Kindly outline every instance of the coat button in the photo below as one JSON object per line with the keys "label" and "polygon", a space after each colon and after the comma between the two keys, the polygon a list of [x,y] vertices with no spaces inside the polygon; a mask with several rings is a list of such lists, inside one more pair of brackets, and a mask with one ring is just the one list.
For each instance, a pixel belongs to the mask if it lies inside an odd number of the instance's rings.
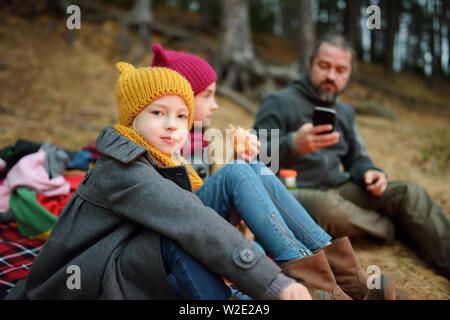
{"label": "coat button", "polygon": [[246,248],[241,250],[239,255],[241,260],[246,263],[250,263],[254,260],[255,256],[253,252],[248,248]]}

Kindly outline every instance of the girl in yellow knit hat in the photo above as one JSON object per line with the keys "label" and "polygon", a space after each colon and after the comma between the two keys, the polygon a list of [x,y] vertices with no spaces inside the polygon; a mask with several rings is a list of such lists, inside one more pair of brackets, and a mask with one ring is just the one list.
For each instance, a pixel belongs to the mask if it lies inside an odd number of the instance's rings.
{"label": "girl in yellow knit hat", "polygon": [[202,185],[201,179],[178,153],[187,138],[193,119],[193,93],[189,82],[175,71],[165,68],[136,68],[126,63],[120,63],[116,66],[120,72],[116,90],[118,105],[118,124],[104,128],[97,138],[96,146],[102,155],[86,176],[66,205],[48,239],[35,261],[26,279],[18,283],[8,295],[6,299],[229,299],[233,291],[223,282],[224,277],[238,286],[249,296],[255,299],[311,299],[307,288],[281,273],[281,269],[216,212],[207,206],[192,192]]}

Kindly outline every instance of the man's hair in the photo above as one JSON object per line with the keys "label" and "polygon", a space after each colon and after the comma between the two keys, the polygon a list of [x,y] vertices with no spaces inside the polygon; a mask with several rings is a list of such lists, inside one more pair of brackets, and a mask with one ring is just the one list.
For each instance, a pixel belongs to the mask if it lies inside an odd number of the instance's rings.
{"label": "man's hair", "polygon": [[310,64],[318,54],[322,44],[326,43],[339,48],[346,51],[350,52],[352,56],[352,74],[356,69],[357,65],[356,64],[356,52],[350,44],[342,35],[338,34],[327,34],[320,38],[314,45],[311,52],[310,59]]}

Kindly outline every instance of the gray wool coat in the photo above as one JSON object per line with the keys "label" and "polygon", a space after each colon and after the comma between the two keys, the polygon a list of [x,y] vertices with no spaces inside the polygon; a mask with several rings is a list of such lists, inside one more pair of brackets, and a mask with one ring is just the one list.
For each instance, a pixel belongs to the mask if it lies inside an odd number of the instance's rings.
{"label": "gray wool coat", "polygon": [[[26,279],[20,281],[5,299],[176,299],[175,295],[167,279],[160,248],[160,235],[173,239],[179,243],[183,249],[211,270],[233,282],[253,298],[260,298],[272,281],[280,271],[279,267],[263,254],[237,230],[210,208],[206,207],[193,192],[185,166],[169,167],[159,166],[145,148],[120,135],[111,127],[105,127],[98,136],[96,144],[102,155],[86,176],[66,205],[43,248],[35,260]],[[80,280],[78,284],[74,278],[77,274]]]}

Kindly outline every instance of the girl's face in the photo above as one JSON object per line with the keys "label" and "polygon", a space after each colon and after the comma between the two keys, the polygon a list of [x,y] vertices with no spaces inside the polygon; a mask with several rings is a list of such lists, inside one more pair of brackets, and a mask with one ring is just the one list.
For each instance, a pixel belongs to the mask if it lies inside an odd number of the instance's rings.
{"label": "girl's face", "polygon": [[202,128],[206,128],[210,127],[213,114],[218,108],[218,106],[215,100],[216,84],[214,81],[206,89],[199,93],[194,97],[194,121],[201,122],[202,124]]}
{"label": "girl's face", "polygon": [[188,134],[188,125],[189,111],[184,101],[180,96],[168,95],[155,100],[139,113],[135,118],[133,124],[134,129],[137,130],[148,143],[160,151],[169,156],[181,149],[185,142]]}

